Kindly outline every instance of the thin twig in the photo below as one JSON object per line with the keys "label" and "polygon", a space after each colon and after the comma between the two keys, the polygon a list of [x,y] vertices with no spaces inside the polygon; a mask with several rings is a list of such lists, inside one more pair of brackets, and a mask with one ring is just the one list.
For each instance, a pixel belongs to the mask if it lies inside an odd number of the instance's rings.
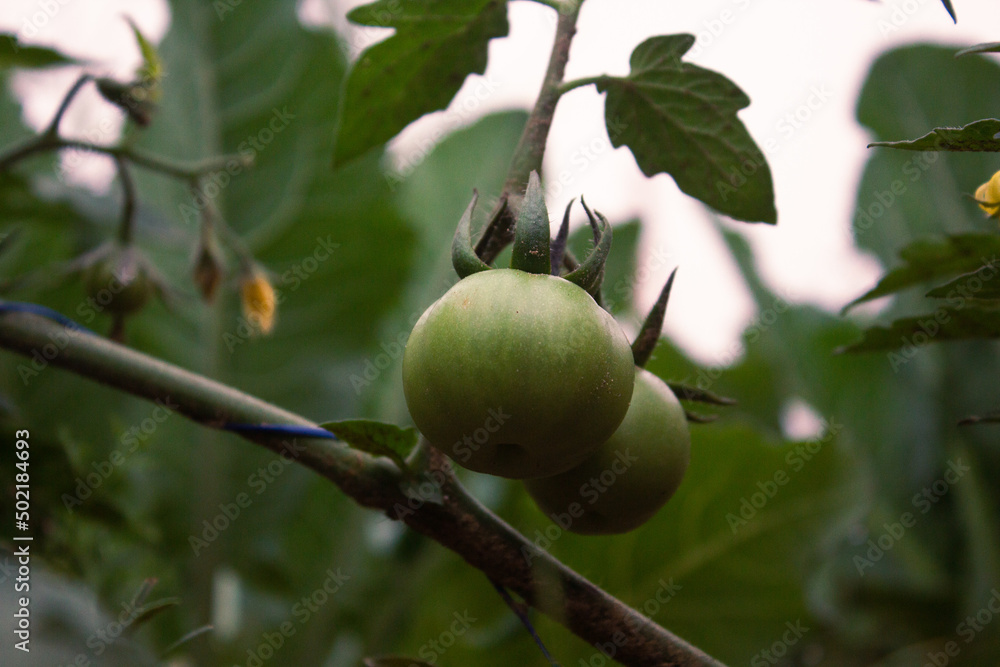
{"label": "thin twig", "polygon": [[120,155],[114,158],[123,193],[122,216],[118,233],[118,239],[123,246],[131,243],[133,235],[137,196],[134,183],[125,161]]}

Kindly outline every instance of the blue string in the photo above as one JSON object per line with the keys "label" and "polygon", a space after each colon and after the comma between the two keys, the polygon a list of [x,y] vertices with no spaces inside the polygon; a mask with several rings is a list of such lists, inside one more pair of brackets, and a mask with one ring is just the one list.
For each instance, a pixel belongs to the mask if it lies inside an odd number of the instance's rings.
{"label": "blue string", "polygon": [[64,315],[52,309],[42,305],[28,302],[4,301],[0,301],[0,313],[5,312],[22,312],[40,316],[62,325],[72,330],[76,330],[86,332],[95,335],[99,335],[87,328]]}
{"label": "blue string", "polygon": [[[224,424],[222,429],[238,432],[244,432],[271,433],[321,439],[339,440],[334,434],[324,429],[302,426],[235,423]],[[22,312],[40,316],[62,325],[69,329],[82,331],[95,335],[99,335],[62,314],[52,309],[42,305],[28,302],[0,301],[0,313],[7,312]]]}
{"label": "blue string", "polygon": [[334,434],[324,429],[310,427],[289,425],[259,424],[237,423],[226,423],[222,428],[226,430],[244,433],[249,432],[254,433],[269,433],[298,436],[302,437],[324,439],[339,440]]}

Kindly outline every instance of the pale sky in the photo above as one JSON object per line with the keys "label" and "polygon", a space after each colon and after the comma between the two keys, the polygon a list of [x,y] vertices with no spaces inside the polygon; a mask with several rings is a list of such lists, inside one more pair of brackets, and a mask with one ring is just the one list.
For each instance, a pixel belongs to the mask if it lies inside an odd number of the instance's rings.
{"label": "pale sky", "polygon": [[[1000,3],[983,0],[955,0],[959,24],[954,25],[938,0],[811,0],[704,0],[684,2],[657,0],[586,0],[567,71],[570,78],[602,74],[627,74],[630,51],[650,35],[688,32],[699,36],[687,59],[725,74],[743,88],[754,102],[739,115],[760,145],[774,146],[766,153],[775,179],[779,225],[737,225],[750,237],[767,281],[790,300],[813,302],[835,311],[873,284],[880,272],[874,262],[852,251],[849,229],[855,189],[867,156],[867,137],[853,120],[857,96],[869,64],[886,48],[924,40],[962,46],[999,39]],[[545,169],[550,176],[568,170],[572,177],[570,187],[549,193],[549,211],[561,211],[570,198],[582,194],[614,222],[638,215],[646,222],[640,266],[648,278],[637,286],[642,307],[649,307],[673,266],[681,265],[668,313],[667,332],[705,365],[724,365],[734,360],[739,333],[753,313],[747,294],[700,204],[680,193],[669,176],[643,177],[627,149],[611,150],[603,126],[603,101],[592,87],[574,91],[561,99],[548,144]],[[168,27],[169,13],[163,0],[5,0],[0,6],[0,31],[18,32],[29,42],[52,45],[92,62],[91,70],[127,76],[137,64],[131,33],[119,18],[126,10],[152,39],[160,39]],[[398,164],[406,165],[422,142],[439,127],[456,128],[494,110],[529,107],[538,91],[554,31],[554,12],[544,6],[525,0],[510,4],[511,36],[492,42],[486,77],[470,77],[449,110],[420,119],[390,145]],[[28,99],[27,121],[37,127],[46,122],[77,71],[21,74],[15,81],[16,92]],[[88,92],[66,117],[66,130],[110,143],[115,138],[117,113]],[[343,14],[359,1],[306,0],[299,5],[304,21],[344,25]],[[99,162],[81,166],[78,182],[97,189],[108,188],[111,166]],[[349,39],[353,54],[388,32],[356,28]]]}

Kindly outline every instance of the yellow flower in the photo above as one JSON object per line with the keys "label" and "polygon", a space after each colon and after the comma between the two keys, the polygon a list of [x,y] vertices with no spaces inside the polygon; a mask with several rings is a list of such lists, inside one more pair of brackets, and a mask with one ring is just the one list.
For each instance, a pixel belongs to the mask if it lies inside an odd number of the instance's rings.
{"label": "yellow flower", "polygon": [[990,217],[995,217],[1000,218],[1000,170],[992,176],[990,180],[977,188],[975,195],[981,209],[985,211]]}
{"label": "yellow flower", "polygon": [[252,273],[244,276],[241,287],[242,306],[245,317],[264,334],[270,333],[274,326],[276,315],[276,299],[274,290],[266,275],[261,271],[257,270]]}

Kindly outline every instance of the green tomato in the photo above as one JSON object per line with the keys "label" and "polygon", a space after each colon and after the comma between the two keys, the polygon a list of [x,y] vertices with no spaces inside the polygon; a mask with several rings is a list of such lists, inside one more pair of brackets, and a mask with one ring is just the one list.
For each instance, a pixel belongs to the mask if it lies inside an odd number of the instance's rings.
{"label": "green tomato", "polygon": [[494,269],[470,275],[455,285],[420,317],[409,337],[403,359],[404,394],[413,421],[429,442],[465,467],[480,472],[519,479],[552,475],[578,464],[613,433],[626,414],[634,383],[634,367],[629,342],[619,325],[585,290],[561,278],[509,269]]}
{"label": "green tomato", "polygon": [[85,285],[88,296],[93,300],[94,309],[120,315],[127,315],[139,310],[148,302],[154,291],[154,287],[138,254],[133,248],[117,248],[88,268],[85,277]]}
{"label": "green tomato", "polygon": [[632,400],[626,417],[613,436],[577,467],[552,477],[526,481],[526,489],[541,510],[559,522],[567,531],[583,534],[611,534],[628,532],[645,523],[670,499],[682,481],[690,460],[690,435],[684,411],[675,395],[663,381],[648,371],[637,369]]}

